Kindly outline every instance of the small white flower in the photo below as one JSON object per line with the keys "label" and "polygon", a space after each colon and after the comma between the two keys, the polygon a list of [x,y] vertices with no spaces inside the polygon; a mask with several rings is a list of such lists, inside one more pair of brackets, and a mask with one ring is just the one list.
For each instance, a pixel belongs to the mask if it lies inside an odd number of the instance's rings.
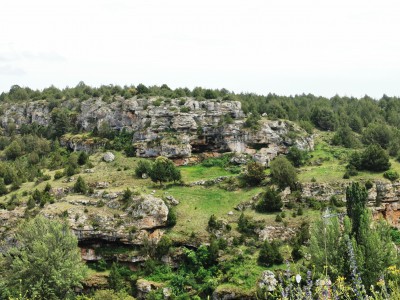
{"label": "small white flower", "polygon": [[301,281],[301,275],[299,274],[297,274],[295,278],[297,283],[299,284]]}

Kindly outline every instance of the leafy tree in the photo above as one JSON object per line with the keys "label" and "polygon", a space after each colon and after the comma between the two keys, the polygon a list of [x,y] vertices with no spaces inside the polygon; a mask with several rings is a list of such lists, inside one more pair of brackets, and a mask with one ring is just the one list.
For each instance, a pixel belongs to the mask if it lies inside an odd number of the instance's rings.
{"label": "leafy tree", "polygon": [[141,178],[142,178],[142,175],[145,174],[149,175],[151,171],[152,167],[152,163],[150,161],[146,160],[139,160],[135,169],[135,173],[136,177]]}
{"label": "leafy tree", "polygon": [[331,109],[327,107],[322,107],[316,106],[311,115],[311,119],[314,124],[318,127],[323,130],[329,131],[333,131],[336,127],[337,122],[336,117],[332,109]]}
{"label": "leafy tree", "polygon": [[257,225],[255,221],[249,216],[244,215],[244,213],[242,212],[238,220],[238,231],[242,233],[250,235],[254,234],[255,230],[257,227]]}
{"label": "leafy tree", "polygon": [[335,145],[341,145],[345,147],[346,148],[354,148],[360,145],[358,139],[349,126],[345,126],[339,127],[334,136],[332,140],[332,144]]}
{"label": "leafy tree", "polygon": [[250,186],[255,186],[259,185],[266,176],[264,170],[265,172],[265,168],[260,163],[254,162],[250,162],[246,165],[246,169],[242,177],[246,183]]}
{"label": "leafy tree", "polygon": [[87,185],[83,178],[80,175],[77,179],[76,183],[74,185],[74,192],[77,193],[86,194],[86,193],[88,189]]}
{"label": "leafy tree", "polygon": [[281,211],[283,204],[279,191],[276,190],[268,187],[257,204],[256,206],[256,210],[260,212],[274,212]]}
{"label": "leafy tree", "polygon": [[282,189],[286,188],[288,186],[293,190],[296,188],[297,176],[296,170],[289,160],[283,156],[279,156],[273,160],[270,164],[271,176],[274,182]]}
{"label": "leafy tree", "polygon": [[4,151],[5,155],[8,160],[14,160],[22,155],[23,155],[23,151],[19,141],[15,140],[10,144],[10,145],[6,147]]}
{"label": "leafy tree", "polygon": [[261,265],[269,267],[275,264],[279,264],[283,263],[283,258],[279,250],[279,246],[277,242],[275,241],[271,242],[270,244],[268,240],[266,240],[262,245],[259,254],[258,259],[258,263]]}
{"label": "leafy tree", "polygon": [[387,149],[393,136],[392,129],[391,131],[390,127],[385,124],[379,123],[372,123],[368,125],[368,127],[363,131],[362,136],[362,140],[364,144],[369,145],[377,144],[381,146],[382,148]]}
{"label": "leafy tree", "polygon": [[290,147],[290,148],[287,155],[287,159],[290,160],[295,167],[299,167],[305,164],[306,160],[308,159],[308,155],[307,151],[301,150],[298,147],[294,146],[292,147]]}
{"label": "leafy tree", "polygon": [[369,146],[362,152],[361,157],[361,168],[365,170],[381,172],[379,171],[385,171],[389,169],[391,165],[389,161],[389,157],[385,150],[380,147],[379,145],[374,144]]}
{"label": "leafy tree", "polygon": [[177,181],[181,179],[181,175],[180,170],[176,168],[172,161],[165,157],[161,156],[157,157],[150,171],[149,175],[152,181],[155,182],[159,182],[161,186],[162,182],[174,181]]}
{"label": "leafy tree", "polygon": [[126,288],[125,281],[123,277],[120,273],[120,269],[117,263],[114,262],[112,265],[107,281],[108,281],[108,286],[112,289],[117,292],[125,289]]}
{"label": "leafy tree", "polygon": [[371,214],[366,208],[359,218],[359,225],[357,238],[359,242],[355,245],[357,260],[357,264],[359,267],[362,279],[365,286],[369,286],[376,284],[389,266],[395,265],[397,260],[397,252],[390,235],[390,228],[385,221],[379,221],[373,224]]}
{"label": "leafy tree", "polygon": [[0,282],[1,280],[14,298],[21,294],[32,299],[63,299],[71,297],[74,293],[75,288],[81,286],[80,282],[85,276],[85,268],[81,260],[76,237],[72,233],[66,223],[61,223],[39,216],[24,223],[19,229],[16,235],[16,239],[18,243],[7,251],[0,259]]}

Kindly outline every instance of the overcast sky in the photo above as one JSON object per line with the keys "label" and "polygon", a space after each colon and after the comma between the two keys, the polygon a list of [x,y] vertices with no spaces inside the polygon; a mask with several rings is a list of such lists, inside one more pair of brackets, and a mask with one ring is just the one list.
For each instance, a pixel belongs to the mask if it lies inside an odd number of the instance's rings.
{"label": "overcast sky", "polygon": [[142,83],[149,85],[167,83],[171,88],[200,86],[211,88],[224,88],[238,92],[273,93],[288,95],[311,93],[330,97],[334,95],[361,96],[367,94],[373,97],[379,97],[383,94],[400,96],[400,2],[385,0],[374,1],[362,0],[262,0],[258,1],[214,0],[189,1],[185,0],[73,0],[65,1],[43,0],[10,0],[2,2],[0,14],[0,91],[8,91],[12,84],[40,89],[52,85],[59,87],[74,86],[80,81],[93,86],[104,84],[128,85]]}

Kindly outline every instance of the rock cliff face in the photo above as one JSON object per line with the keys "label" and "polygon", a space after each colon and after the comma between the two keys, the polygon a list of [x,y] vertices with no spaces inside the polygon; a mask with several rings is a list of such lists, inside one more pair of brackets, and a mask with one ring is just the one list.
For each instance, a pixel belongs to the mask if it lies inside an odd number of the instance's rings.
{"label": "rock cliff face", "polygon": [[[368,204],[372,209],[374,217],[377,218],[383,217],[393,226],[400,228],[400,182],[375,181],[372,186],[368,191]],[[329,201],[332,196],[337,196],[340,200],[345,201],[346,188],[350,183],[339,182],[335,183],[304,183],[302,186],[302,198],[311,197],[321,201]]]}
{"label": "rock cliff face", "polygon": [[[132,142],[135,146],[137,157],[155,157],[161,155],[171,158],[186,158],[195,153],[208,152],[226,152],[249,153],[258,161],[267,165],[277,154],[286,152],[289,146],[295,145],[302,149],[312,150],[314,146],[313,138],[298,126],[288,121],[261,119],[256,127],[251,129],[245,127],[245,116],[238,101],[225,101],[211,100],[197,101],[191,98],[173,99],[162,100],[158,98],[144,99],[117,97],[112,103],[107,103],[98,98],[90,99],[82,102],[76,110],[74,119],[77,127],[85,131],[91,131],[95,128],[100,128],[105,125],[114,130],[126,130],[134,133]],[[45,126],[51,125],[51,112],[45,101],[37,101],[25,104],[15,104],[3,107],[4,113],[0,120],[3,127],[7,127],[9,123],[15,123],[17,128],[24,124],[36,123]],[[91,152],[104,145],[104,141],[94,140],[87,141],[77,138],[67,136],[62,139],[63,144],[74,150],[79,150]],[[64,103],[64,107],[68,107],[68,103]]]}
{"label": "rock cliff face", "polygon": [[[50,219],[62,217],[66,218],[71,228],[81,243],[93,241],[104,242],[111,242],[120,244],[135,245],[141,245],[146,241],[157,243],[163,234],[163,228],[166,227],[169,210],[164,201],[151,195],[138,196],[132,200],[131,204],[127,207],[117,199],[111,200],[105,200],[105,197],[87,199],[89,198],[75,199],[71,200],[66,197],[52,204],[46,205],[39,213]],[[0,233],[6,233],[21,220],[24,218],[24,208],[21,207],[12,211],[0,210],[0,221],[1,229]]]}

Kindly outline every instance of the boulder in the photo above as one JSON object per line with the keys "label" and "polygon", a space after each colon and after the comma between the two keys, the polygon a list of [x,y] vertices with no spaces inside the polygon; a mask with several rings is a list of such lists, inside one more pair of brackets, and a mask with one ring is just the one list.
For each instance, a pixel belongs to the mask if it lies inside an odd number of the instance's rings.
{"label": "boulder", "polygon": [[106,162],[110,162],[114,161],[115,157],[115,155],[114,154],[110,152],[106,152],[103,156],[103,160]]}

